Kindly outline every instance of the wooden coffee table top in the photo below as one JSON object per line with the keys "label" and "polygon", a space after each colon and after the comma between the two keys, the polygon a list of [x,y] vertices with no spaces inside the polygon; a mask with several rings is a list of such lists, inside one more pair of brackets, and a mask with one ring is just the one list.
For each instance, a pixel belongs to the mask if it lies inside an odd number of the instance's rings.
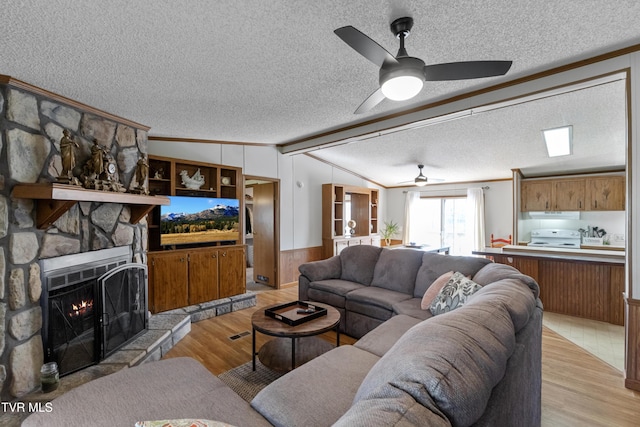
{"label": "wooden coffee table top", "polygon": [[328,305],[313,302],[312,305],[320,306],[327,309],[327,314],[296,326],[291,326],[283,322],[267,316],[264,313],[265,309],[282,304],[277,304],[257,310],[252,314],[252,327],[256,330],[264,334],[272,336],[292,338],[317,335],[328,331],[334,329],[340,321],[340,314],[338,310]]}

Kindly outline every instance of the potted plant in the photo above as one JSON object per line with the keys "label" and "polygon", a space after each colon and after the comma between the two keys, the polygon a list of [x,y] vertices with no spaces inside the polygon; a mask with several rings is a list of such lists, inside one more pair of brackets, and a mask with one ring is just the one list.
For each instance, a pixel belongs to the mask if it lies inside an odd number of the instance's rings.
{"label": "potted plant", "polygon": [[399,233],[400,229],[399,225],[393,221],[388,221],[390,222],[385,221],[384,226],[381,230],[381,237],[384,239],[386,246],[390,246],[392,237]]}

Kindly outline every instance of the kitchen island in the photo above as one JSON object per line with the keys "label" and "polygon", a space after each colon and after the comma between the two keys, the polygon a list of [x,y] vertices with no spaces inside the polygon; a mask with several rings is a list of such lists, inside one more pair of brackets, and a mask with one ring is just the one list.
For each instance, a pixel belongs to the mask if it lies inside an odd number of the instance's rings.
{"label": "kitchen island", "polygon": [[618,325],[624,325],[625,259],[625,252],[621,250],[597,249],[583,249],[545,248],[525,246],[508,245],[501,248],[486,248],[473,254],[492,257],[495,262],[510,265],[535,279],[540,285],[540,297],[546,311],[602,321]]}

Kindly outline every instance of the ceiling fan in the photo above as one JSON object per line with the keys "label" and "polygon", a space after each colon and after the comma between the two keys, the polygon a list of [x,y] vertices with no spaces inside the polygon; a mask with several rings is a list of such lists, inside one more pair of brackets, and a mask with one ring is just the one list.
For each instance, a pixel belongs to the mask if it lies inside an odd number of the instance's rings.
{"label": "ceiling fan", "polygon": [[433,179],[433,178],[429,180],[423,173],[424,164],[418,164],[419,174],[414,180],[401,182],[398,184],[405,184],[413,182],[416,186],[423,186],[427,185],[428,182],[441,182],[445,180],[440,179]]}
{"label": "ceiling fan", "polygon": [[347,26],[336,29],[334,33],[355,50],[380,68],[379,75],[380,88],[374,92],[356,109],[355,114],[365,113],[386,98],[398,101],[406,100],[415,96],[421,91],[424,81],[438,81],[470,79],[503,75],[509,70],[513,61],[470,61],[425,65],[424,61],[418,58],[408,56],[404,46],[404,42],[413,25],[413,17],[404,17],[394,20],[390,25],[391,30],[400,41],[400,47],[395,57],[373,40],[352,26]]}

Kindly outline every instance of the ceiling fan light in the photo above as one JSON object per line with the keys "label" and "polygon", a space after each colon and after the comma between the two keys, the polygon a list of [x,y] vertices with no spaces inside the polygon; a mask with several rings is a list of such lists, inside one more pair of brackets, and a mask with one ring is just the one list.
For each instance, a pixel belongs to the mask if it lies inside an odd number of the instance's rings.
{"label": "ceiling fan light", "polygon": [[397,57],[397,64],[383,65],[380,70],[379,77],[379,82],[382,94],[388,99],[396,101],[401,101],[409,99],[417,95],[422,89],[425,80],[424,69],[424,61],[418,58],[410,57]]}
{"label": "ceiling fan light", "polygon": [[398,101],[406,100],[414,97],[422,90],[424,79],[413,75],[405,75],[394,77],[384,82],[381,87],[381,90],[385,97],[391,100]]}
{"label": "ceiling fan light", "polygon": [[427,185],[427,181],[426,177],[423,179],[416,178],[415,181],[415,185],[420,187],[425,186]]}

